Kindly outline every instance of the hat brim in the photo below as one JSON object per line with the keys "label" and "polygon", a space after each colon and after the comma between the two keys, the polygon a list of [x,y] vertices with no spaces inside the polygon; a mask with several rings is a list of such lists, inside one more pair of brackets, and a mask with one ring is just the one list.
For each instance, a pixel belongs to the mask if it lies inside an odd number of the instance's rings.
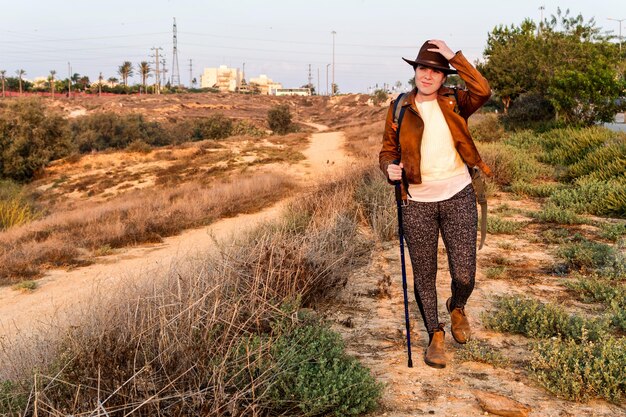
{"label": "hat brim", "polygon": [[414,68],[418,67],[417,66],[417,65],[421,65],[439,70],[448,75],[449,74],[458,74],[457,70],[452,69],[448,67],[443,67],[434,62],[419,60],[415,60],[415,61],[407,59],[403,57],[402,59],[409,64]]}

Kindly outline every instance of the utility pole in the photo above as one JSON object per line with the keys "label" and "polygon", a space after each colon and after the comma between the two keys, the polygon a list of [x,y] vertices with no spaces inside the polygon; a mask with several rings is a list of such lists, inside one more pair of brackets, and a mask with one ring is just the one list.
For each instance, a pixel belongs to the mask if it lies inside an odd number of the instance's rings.
{"label": "utility pole", "polygon": [[317,86],[316,95],[319,95],[320,93],[320,70],[318,66],[317,71]]}
{"label": "utility pole", "polygon": [[192,83],[193,78],[192,73],[193,73],[192,68],[192,59],[189,59],[189,88],[193,88],[193,81]]}
{"label": "utility pole", "polygon": [[332,97],[334,95],[335,85],[335,39],[336,31],[333,30],[331,33],[333,38],[333,48],[332,75],[331,94]]}
{"label": "utility pole", "polygon": [[69,61],[68,63],[68,98],[71,98],[71,75],[72,77],[71,70],[71,66]]}
{"label": "utility pole", "polygon": [[308,87],[310,88],[312,85],[312,81],[311,68],[311,64],[309,64],[308,67]]}
{"label": "utility pole", "polygon": [[173,30],[173,56],[171,74],[171,86],[180,86],[180,76],[178,59],[177,42],[177,29],[176,20],[174,17]]}
{"label": "utility pole", "polygon": [[150,56],[155,58],[155,89],[154,93],[156,94],[160,94],[160,80],[161,82],[159,63],[160,65],[159,51],[163,49],[160,47],[154,47],[150,49],[154,51],[154,55]]}
{"label": "utility pole", "polygon": [[621,57],[622,49],[622,22],[626,20],[626,19],[620,19],[610,18],[606,18],[609,20],[615,21],[619,22],[619,49],[620,55]]}
{"label": "utility pole", "polygon": [[537,34],[538,36],[541,35],[541,30],[543,23],[544,20],[543,16],[543,12],[545,9],[545,5],[544,7],[543,5],[539,7],[540,13],[540,19],[539,23],[537,27]]}

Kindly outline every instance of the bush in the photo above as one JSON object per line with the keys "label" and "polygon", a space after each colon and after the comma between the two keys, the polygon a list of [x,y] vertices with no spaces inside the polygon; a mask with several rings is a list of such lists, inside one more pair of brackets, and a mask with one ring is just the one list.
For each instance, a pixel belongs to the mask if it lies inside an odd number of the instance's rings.
{"label": "bush", "polygon": [[498,118],[497,114],[483,114],[477,122],[470,125],[470,132],[473,138],[479,141],[486,142],[493,142],[501,140],[505,134],[504,129]]}
{"label": "bush", "polygon": [[288,105],[279,105],[269,109],[267,118],[269,127],[275,134],[279,134],[281,135],[290,133],[295,131],[295,128],[292,122],[292,117]]}
{"label": "bush", "polygon": [[498,366],[501,367],[506,366],[510,363],[507,358],[503,356],[501,352],[495,349],[483,341],[475,339],[473,339],[456,351],[456,357],[461,361],[472,361],[490,364],[494,366]]}
{"label": "bush", "polygon": [[605,239],[615,242],[617,242],[621,237],[626,236],[626,223],[600,223],[600,236]]}
{"label": "bush", "polygon": [[205,118],[193,120],[193,133],[192,140],[217,139],[223,139],[232,135],[233,129],[233,124],[232,120],[221,114],[216,114]]}
{"label": "bush", "polygon": [[52,112],[46,108],[40,99],[14,101],[0,107],[0,177],[10,178],[17,181],[27,181],[33,178],[37,172],[43,168],[51,161],[69,155],[73,149],[70,138],[67,121],[60,115]]}
{"label": "bush", "polygon": [[8,180],[0,180],[0,231],[29,222],[37,217],[36,210],[28,199],[23,195],[22,188],[17,184]]}
{"label": "bush", "polygon": [[557,252],[557,256],[566,261],[567,265],[571,268],[579,270],[586,270],[597,269],[614,266],[616,261],[616,254],[614,249],[610,246],[603,243],[599,243],[586,240],[579,242],[571,243],[561,246]]}
{"label": "bush", "polygon": [[376,382],[367,369],[362,366],[356,359],[349,357],[344,353],[345,349],[340,335],[323,326],[309,324],[295,329],[277,338],[271,349],[277,380],[272,382],[269,396],[275,410],[283,409],[291,415],[296,414],[295,410],[305,415],[324,415],[330,413],[336,416],[358,415],[374,409],[382,392],[382,385]]}
{"label": "bush", "polygon": [[623,373],[626,368],[626,338],[609,336],[600,341],[585,341],[579,343],[573,340],[562,341],[558,340],[546,341],[538,344],[531,362],[530,367],[534,376],[546,389],[555,394],[571,400],[582,401],[597,397],[620,405],[626,398],[626,380]]}
{"label": "bush", "polygon": [[585,319],[579,316],[566,313],[560,306],[545,304],[535,300],[513,296],[506,296],[496,300],[496,311],[484,314],[483,319],[486,326],[494,330],[520,334],[534,338],[543,338],[558,337],[577,341],[586,340],[597,340],[605,335],[608,330],[608,321],[599,319]]}
{"label": "bush", "polygon": [[546,203],[540,212],[529,212],[528,215],[540,221],[548,223],[565,224],[583,224],[587,222],[585,219],[577,215],[572,210],[561,208],[552,203]]}
{"label": "bush", "polygon": [[600,215],[610,214],[621,217],[626,217],[626,180],[616,180],[602,181],[587,179],[578,179],[572,187],[560,189],[552,193],[549,199],[549,203],[553,204],[560,209],[569,210],[578,213],[586,213]]}
{"label": "bush", "polygon": [[173,138],[158,122],[146,122],[141,114],[118,115],[113,113],[98,113],[77,118],[71,124],[72,137],[81,153],[111,149],[123,149],[135,142],[142,143],[153,146],[164,146],[174,142]]}
{"label": "bush", "polygon": [[508,129],[528,129],[529,127],[540,128],[547,126],[555,119],[556,113],[554,108],[549,100],[538,94],[527,94],[519,97],[511,104],[507,114],[502,116],[502,121]]}
{"label": "bush", "polygon": [[501,185],[509,185],[516,181],[527,182],[531,182],[538,178],[548,178],[551,174],[551,169],[540,163],[529,153],[506,144],[505,143],[479,143],[478,147],[481,155],[486,164],[492,169],[495,181]]}
{"label": "bush", "polygon": [[560,183],[530,183],[522,181],[514,181],[511,186],[511,191],[518,195],[524,196],[545,198],[562,189],[566,187],[566,186]]}
{"label": "bush", "polygon": [[397,238],[398,229],[397,206],[394,197],[393,187],[389,185],[384,175],[377,168],[373,168],[365,174],[355,191],[355,198],[363,208],[366,219],[378,237],[382,241],[387,241]]}
{"label": "bush", "polygon": [[388,97],[388,96],[387,92],[381,89],[376,89],[371,95],[372,100],[373,104],[377,106],[387,101]]}
{"label": "bush", "polygon": [[489,216],[487,220],[487,231],[491,234],[514,234],[520,229],[524,227],[527,223],[506,220],[500,217],[494,216]]}

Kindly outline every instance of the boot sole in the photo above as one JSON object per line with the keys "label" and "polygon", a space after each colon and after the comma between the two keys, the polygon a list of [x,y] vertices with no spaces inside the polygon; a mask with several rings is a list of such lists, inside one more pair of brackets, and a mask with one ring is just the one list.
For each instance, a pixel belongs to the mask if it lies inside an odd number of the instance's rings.
{"label": "boot sole", "polygon": [[439,364],[427,361],[428,360],[424,360],[424,361],[428,366],[439,369],[445,368],[447,366],[444,364]]}

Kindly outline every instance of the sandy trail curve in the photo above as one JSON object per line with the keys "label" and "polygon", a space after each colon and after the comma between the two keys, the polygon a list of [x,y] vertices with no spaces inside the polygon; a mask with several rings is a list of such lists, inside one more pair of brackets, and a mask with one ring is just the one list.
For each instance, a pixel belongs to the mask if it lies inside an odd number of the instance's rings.
{"label": "sandy trail curve", "polygon": [[[179,235],[166,238],[159,244],[145,245],[125,249],[116,254],[100,258],[98,263],[70,270],[50,270],[38,282],[38,287],[33,293],[22,293],[7,287],[0,287],[0,336],[9,338],[21,333],[26,336],[40,328],[44,329],[55,323],[71,320],[71,312],[84,302],[88,302],[99,292],[113,287],[127,279],[159,276],[182,259],[216,249],[216,242],[226,240],[239,230],[248,230],[265,221],[277,218],[289,199],[285,199],[257,213],[247,214],[221,220],[204,227],[185,231]],[[343,152],[344,135],[340,132],[324,132],[326,126],[310,124],[321,132],[312,134],[309,146],[304,153],[307,159],[291,169],[292,173],[304,185],[310,185],[332,174],[335,170],[340,169],[350,162]]]}

